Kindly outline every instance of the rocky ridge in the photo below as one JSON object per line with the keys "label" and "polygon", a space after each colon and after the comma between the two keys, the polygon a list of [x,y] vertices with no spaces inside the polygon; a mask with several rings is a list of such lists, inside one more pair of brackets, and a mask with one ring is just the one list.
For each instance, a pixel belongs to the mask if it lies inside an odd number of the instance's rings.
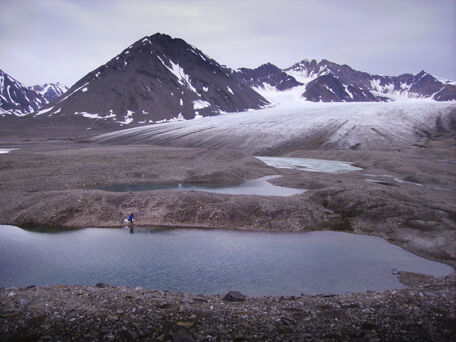
{"label": "rocky ridge", "polygon": [[25,86],[21,83],[0,69],[0,117],[6,115],[23,116],[32,113],[48,103],[48,100],[38,92]]}
{"label": "rocky ridge", "polygon": [[54,100],[63,94],[68,90],[68,87],[63,84],[59,82],[55,82],[57,83],[47,83],[40,85],[35,85],[28,88],[31,89],[39,93],[44,97],[50,102],[50,101]]}
{"label": "rocky ridge", "polygon": [[[456,100],[456,83],[439,78],[423,71],[416,74],[404,74],[397,76],[386,76],[371,74],[355,70],[347,65],[341,65],[324,59],[319,61],[315,60],[303,60],[290,67],[281,70],[277,67],[269,63],[255,69],[240,69],[239,72],[245,83],[251,85],[261,93],[264,88],[273,87],[278,91],[286,91],[300,86],[301,95],[304,100],[315,102],[359,102],[388,101],[407,98],[428,98],[438,101],[445,101]],[[277,81],[279,75],[282,82]]]}
{"label": "rocky ridge", "polygon": [[243,81],[245,83],[251,87],[263,87],[265,83],[281,91],[289,89],[304,84],[299,82],[292,76],[288,74],[271,63],[266,63],[255,69],[241,68],[235,71],[236,73]]}

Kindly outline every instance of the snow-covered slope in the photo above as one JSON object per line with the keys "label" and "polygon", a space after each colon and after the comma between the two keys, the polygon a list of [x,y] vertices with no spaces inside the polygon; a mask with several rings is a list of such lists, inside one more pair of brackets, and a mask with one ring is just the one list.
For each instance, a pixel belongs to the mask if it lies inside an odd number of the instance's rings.
{"label": "snow-covered slope", "polygon": [[336,103],[298,103],[294,106],[281,105],[271,108],[188,121],[140,127],[98,136],[94,140],[98,142],[118,144],[152,144],[191,147],[240,149],[248,153],[257,154],[275,154],[298,147],[307,148],[376,149],[411,145],[417,142],[419,138],[436,129],[444,130],[452,128],[456,119],[456,103],[427,100],[411,100],[394,102]]}
{"label": "snow-covered slope", "polygon": [[8,115],[23,116],[33,112],[48,102],[42,95],[35,91],[28,88],[0,69],[0,116]]}
{"label": "snow-covered slope", "polygon": [[[286,69],[281,70],[271,64],[267,64],[255,69],[240,68],[239,72],[243,75],[244,82],[252,86],[262,94],[272,94],[271,90],[296,93],[298,87],[304,100],[315,102],[355,102],[390,101],[413,98],[428,98],[439,101],[456,100],[456,86],[454,82],[439,78],[422,71],[414,75],[406,74],[395,76],[372,75],[368,73],[355,70],[347,65],[341,65],[324,59],[319,61],[313,60],[303,60]],[[274,101],[271,97],[267,99]]]}
{"label": "snow-covered slope", "polygon": [[68,90],[68,87],[63,84],[59,82],[55,82],[57,83],[46,83],[42,85],[36,85],[29,87],[31,89],[39,93],[49,101],[49,102],[57,98],[63,94]]}

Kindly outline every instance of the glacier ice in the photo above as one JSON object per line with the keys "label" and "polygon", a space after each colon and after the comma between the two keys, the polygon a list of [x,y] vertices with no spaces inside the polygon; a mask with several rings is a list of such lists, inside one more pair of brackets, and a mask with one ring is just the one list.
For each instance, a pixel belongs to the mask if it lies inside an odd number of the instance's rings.
{"label": "glacier ice", "polygon": [[274,155],[279,150],[295,146],[308,146],[312,148],[350,148],[377,149],[411,145],[417,142],[419,138],[436,127],[436,119],[443,128],[449,126],[456,107],[455,102],[438,102],[430,100],[415,99],[406,101],[390,102],[323,103],[296,102],[278,105],[272,108],[208,117],[203,120],[192,120],[139,127],[114,132],[95,137],[95,141],[110,143],[146,143],[188,147],[217,148],[221,147],[239,149],[251,154]]}

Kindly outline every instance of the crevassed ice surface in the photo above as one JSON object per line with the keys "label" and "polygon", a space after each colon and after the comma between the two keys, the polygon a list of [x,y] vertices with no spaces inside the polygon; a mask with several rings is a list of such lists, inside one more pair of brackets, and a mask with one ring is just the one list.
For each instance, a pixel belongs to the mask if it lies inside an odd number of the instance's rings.
{"label": "crevassed ice surface", "polygon": [[328,160],[308,158],[277,157],[271,157],[255,156],[260,160],[270,166],[277,168],[285,168],[316,172],[331,173],[340,173],[361,170],[363,169],[351,165],[350,163],[341,161]]}
{"label": "crevassed ice surface", "polygon": [[305,233],[276,233],[186,229],[173,230],[137,229],[131,235],[128,229],[85,229],[55,233],[28,232],[17,227],[0,225],[0,287],[54,284],[68,284],[91,285],[102,282],[115,286],[141,287],[190,293],[223,294],[231,290],[237,290],[249,296],[274,295],[291,295],[325,293],[339,293],[404,288],[391,270],[425,273],[435,276],[445,276],[455,271],[449,266],[419,257],[378,237],[326,231]]}
{"label": "crevassed ice surface", "polygon": [[198,184],[200,185],[183,183],[161,184],[143,184],[131,185],[127,184],[123,185],[115,185],[102,188],[102,190],[117,192],[125,192],[146,191],[163,190],[182,191],[189,190],[214,193],[236,195],[251,195],[274,196],[281,196],[285,197],[300,194],[306,192],[306,189],[288,188],[271,184],[271,183],[267,181],[281,176],[276,175],[274,176],[266,176],[255,180],[251,180],[235,186],[221,186],[216,184],[210,185]]}
{"label": "crevassed ice surface", "polygon": [[106,134],[94,138],[96,142],[115,143],[154,144],[172,146],[214,148],[230,148],[239,149],[252,154],[262,154],[287,146],[313,146],[317,145],[341,148],[350,148],[359,144],[363,148],[377,148],[394,146],[409,145],[416,142],[423,130],[434,129],[436,120],[440,118],[443,127],[449,127],[451,119],[449,114],[456,108],[456,102],[440,102],[429,100],[411,100],[405,101],[378,103],[322,103],[294,102],[290,105],[280,104],[273,108],[237,113],[224,114],[207,118],[139,127]]}

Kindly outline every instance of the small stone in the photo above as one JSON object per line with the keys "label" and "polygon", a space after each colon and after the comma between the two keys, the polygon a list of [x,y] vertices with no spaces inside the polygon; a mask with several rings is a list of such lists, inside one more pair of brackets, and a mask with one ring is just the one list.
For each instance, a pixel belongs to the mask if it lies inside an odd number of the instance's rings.
{"label": "small stone", "polygon": [[203,298],[198,297],[194,297],[193,300],[196,301],[203,302],[207,302],[207,300]]}
{"label": "small stone", "polygon": [[108,285],[103,283],[97,283],[95,286],[99,288],[103,288],[108,287]]}
{"label": "small stone", "polygon": [[373,338],[369,338],[368,342],[380,342],[381,341],[380,338],[376,337],[371,337]]}
{"label": "small stone", "polygon": [[30,302],[30,300],[23,298],[22,298],[17,302],[17,306],[19,307],[23,307],[27,306]]}
{"label": "small stone", "polygon": [[240,334],[242,333],[237,333],[234,337],[234,341],[244,341],[245,339],[244,335]]}
{"label": "small stone", "polygon": [[235,314],[238,315],[243,315],[241,316],[251,314],[251,312],[249,311],[236,311]]}
{"label": "small stone", "polygon": [[177,325],[188,329],[193,327],[194,324],[191,322],[185,322],[181,321],[176,323]]}
{"label": "small stone", "polygon": [[186,331],[183,329],[179,329],[173,337],[173,342],[193,342],[194,340],[192,336]]}
{"label": "small stone", "polygon": [[329,298],[337,296],[335,295],[337,294],[326,293],[322,295],[324,296],[322,297]]}
{"label": "small stone", "polygon": [[245,301],[245,298],[246,296],[237,291],[230,291],[224,296],[223,300],[233,302],[240,302]]}

